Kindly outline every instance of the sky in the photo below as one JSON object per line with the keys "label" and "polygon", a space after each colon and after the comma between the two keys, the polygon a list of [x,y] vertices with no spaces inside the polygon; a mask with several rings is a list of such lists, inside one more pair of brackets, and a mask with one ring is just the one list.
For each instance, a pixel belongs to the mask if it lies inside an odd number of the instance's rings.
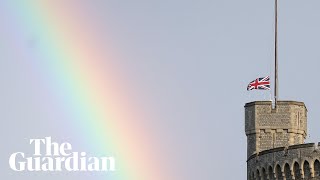
{"label": "sky", "polygon": [[[244,103],[259,100],[270,100],[270,91],[245,91],[248,83],[258,77],[269,75],[273,78],[274,42],[274,0],[226,0],[222,1],[214,0],[151,0],[94,0],[90,1],[78,0],[58,1],[16,0],[5,0],[0,2],[0,132],[2,143],[0,151],[1,161],[1,179],[66,179],[153,180],[162,179],[173,180],[246,179],[246,138],[244,130]],[[308,135],[306,142],[320,142],[320,116],[316,107],[320,107],[319,85],[312,78],[317,77],[320,57],[320,22],[319,1],[279,0],[279,88],[280,100],[293,100],[305,102],[308,109]],[[57,142],[71,142],[74,151],[85,151],[94,156],[114,155],[120,168],[116,172],[100,173],[70,173],[66,172],[56,173],[14,172],[9,168],[8,159],[13,152],[33,152],[29,142],[30,138],[41,138],[50,136]]]}

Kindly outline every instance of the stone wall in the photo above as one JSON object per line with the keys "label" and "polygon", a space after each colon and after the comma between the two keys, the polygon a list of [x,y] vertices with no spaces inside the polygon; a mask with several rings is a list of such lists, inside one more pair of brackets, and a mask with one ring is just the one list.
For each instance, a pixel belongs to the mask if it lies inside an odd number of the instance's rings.
{"label": "stone wall", "polygon": [[289,101],[279,101],[276,109],[273,109],[271,101],[254,101],[256,102],[247,103],[245,106],[245,130],[247,137],[247,155],[248,157],[255,153],[261,152],[262,151],[279,147],[284,147],[296,144],[303,144],[305,138],[307,134],[307,110],[303,102]]}
{"label": "stone wall", "polygon": [[320,180],[320,144],[309,143],[311,144],[303,144],[290,146],[286,148],[282,147],[263,151],[257,154],[254,154],[249,157],[247,163],[247,168],[248,180],[294,180]]}

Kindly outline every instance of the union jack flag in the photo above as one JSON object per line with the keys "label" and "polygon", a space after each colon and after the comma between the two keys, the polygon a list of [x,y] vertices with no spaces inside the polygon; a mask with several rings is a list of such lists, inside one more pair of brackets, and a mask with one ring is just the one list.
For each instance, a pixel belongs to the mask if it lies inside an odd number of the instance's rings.
{"label": "union jack flag", "polygon": [[258,78],[255,80],[249,83],[248,88],[247,86],[247,91],[254,90],[252,89],[265,90],[270,90],[270,80],[269,76],[265,76],[267,77]]}

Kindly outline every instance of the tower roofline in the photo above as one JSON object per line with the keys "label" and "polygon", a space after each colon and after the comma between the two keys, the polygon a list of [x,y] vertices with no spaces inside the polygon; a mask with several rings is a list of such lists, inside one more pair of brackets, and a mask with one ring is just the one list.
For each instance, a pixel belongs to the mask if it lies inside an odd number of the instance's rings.
{"label": "tower roofline", "polygon": [[[304,102],[296,101],[288,100],[284,100],[286,101],[278,101],[278,105],[296,105],[303,106],[307,109]],[[254,101],[246,103],[244,107],[248,107],[256,105],[272,105],[272,101]]]}

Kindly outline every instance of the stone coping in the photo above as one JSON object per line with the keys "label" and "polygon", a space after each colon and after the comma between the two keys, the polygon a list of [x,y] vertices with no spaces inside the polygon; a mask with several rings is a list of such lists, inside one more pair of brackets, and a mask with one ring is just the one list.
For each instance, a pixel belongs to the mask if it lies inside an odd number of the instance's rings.
{"label": "stone coping", "polygon": [[[272,105],[272,101],[252,101],[254,102],[250,102],[246,103],[244,107],[248,107],[256,105]],[[277,105],[282,105],[286,104],[285,105],[289,104],[290,105],[294,105],[305,106],[304,102],[295,101],[291,101],[287,100],[288,101],[280,101],[276,102],[279,104]]]}
{"label": "stone coping", "polygon": [[[299,144],[288,146],[287,148],[285,147],[281,147],[265,150],[258,153],[256,153],[252,155],[248,158],[247,163],[250,160],[259,156],[271,153],[279,152],[283,151],[287,149],[288,150],[295,149],[306,148],[315,147],[315,143],[306,143],[304,144]],[[319,146],[320,146],[320,142],[316,145]]]}

